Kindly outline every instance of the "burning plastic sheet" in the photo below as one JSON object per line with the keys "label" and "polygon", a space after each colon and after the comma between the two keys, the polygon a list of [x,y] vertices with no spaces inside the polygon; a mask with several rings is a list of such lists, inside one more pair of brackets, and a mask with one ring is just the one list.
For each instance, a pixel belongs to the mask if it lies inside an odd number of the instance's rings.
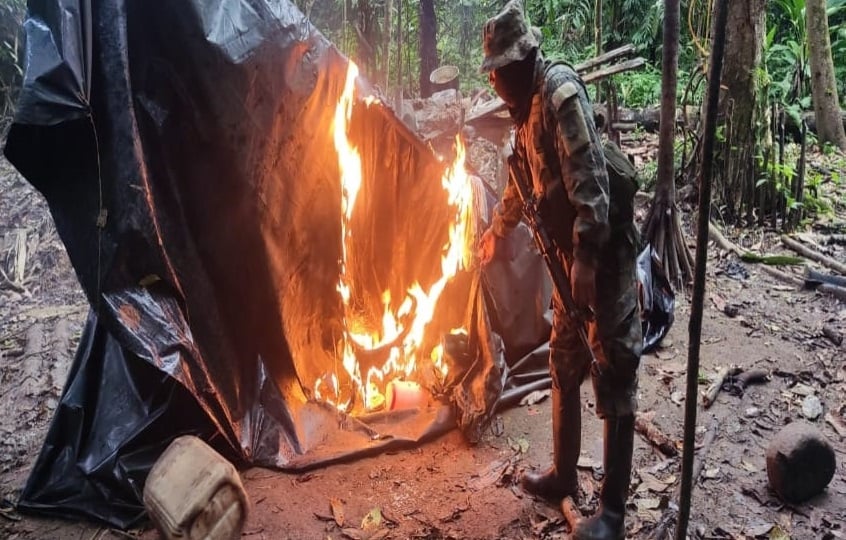
{"label": "burning plastic sheet", "polygon": [[[73,517],[87,516],[126,528],[144,516],[139,497],[150,465],[173,438],[186,433],[201,434],[227,456],[243,463],[298,470],[419,443],[457,425],[475,438],[491,415],[502,388],[503,351],[489,328],[477,272],[467,254],[476,224],[466,216],[469,178],[458,178],[376,101],[363,78],[352,78],[353,96],[340,129],[336,115],[348,78],[348,63],[290,2],[172,0],[155,4],[107,0],[100,2],[30,2],[26,77],[19,108],[5,149],[8,158],[45,197],[93,311],[49,433],[21,496],[20,507]],[[416,410],[386,411],[391,378],[416,381],[425,392]],[[353,168],[345,164],[335,142],[340,133],[360,160]],[[345,174],[355,168],[362,174],[354,206]]]}

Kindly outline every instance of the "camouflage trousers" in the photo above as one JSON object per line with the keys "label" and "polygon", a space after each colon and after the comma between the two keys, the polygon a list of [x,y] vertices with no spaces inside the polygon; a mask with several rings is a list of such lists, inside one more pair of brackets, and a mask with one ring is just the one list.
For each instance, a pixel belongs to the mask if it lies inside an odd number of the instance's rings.
{"label": "camouflage trousers", "polygon": [[[636,268],[636,258],[639,241],[637,230],[633,227],[620,231],[616,231],[598,259],[596,274],[597,293],[594,320],[587,324],[587,333],[597,364],[592,365],[590,354],[581,341],[576,326],[567,314],[557,293],[553,297],[553,324],[550,339],[550,370],[554,388],[564,392],[577,391],[587,374],[591,374],[597,405],[596,412],[600,418],[632,415],[636,410],[637,373],[642,347],[642,336]],[[569,268],[569,257],[563,257],[563,263]]]}

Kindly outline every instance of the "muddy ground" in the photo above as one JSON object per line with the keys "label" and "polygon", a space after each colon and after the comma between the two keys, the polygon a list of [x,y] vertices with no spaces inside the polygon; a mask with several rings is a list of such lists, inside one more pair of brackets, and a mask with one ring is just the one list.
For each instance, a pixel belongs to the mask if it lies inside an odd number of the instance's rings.
{"label": "muddy ground", "polygon": [[[846,443],[825,418],[846,414],[846,349],[823,335],[823,327],[846,335],[846,305],[818,292],[798,291],[711,245],[701,356],[701,391],[722,367],[761,368],[771,374],[768,382],[749,388],[742,397],[721,393],[710,409],[699,408],[697,440],[705,462],[693,496],[690,536],[698,538],[846,538]],[[243,536],[250,539],[359,538],[482,539],[505,538],[566,538],[567,528],[559,510],[524,494],[515,483],[519,471],[547,464],[551,452],[549,399],[503,412],[478,446],[469,446],[456,430],[414,450],[388,454],[294,476],[260,468],[241,471],[253,508]],[[0,524],[0,539],[57,539],[156,538],[150,527],[123,532],[88,523],[76,523],[18,514],[13,505],[36,456],[56,405],[88,309],[44,201],[4,160],[0,164],[0,266],[6,274],[0,287]],[[835,476],[826,491],[802,505],[782,504],[767,487],[765,452],[769,441],[782,426],[795,420],[813,423],[834,446],[838,462]],[[640,376],[640,411],[681,448],[689,305],[683,293],[678,298],[675,325],[658,352],[644,356]],[[680,458],[668,458],[638,434],[628,518],[629,538],[650,538],[665,508],[677,499]],[[601,474],[601,423],[594,417],[592,392],[588,383],[582,389],[585,414],[584,440],[580,465],[584,511],[593,510]],[[750,231],[741,236],[729,234],[735,241],[762,251],[781,252],[774,232]],[[846,186],[829,185],[837,212],[816,228],[830,231],[845,227]],[[717,430],[713,445],[701,448],[708,428]],[[362,522],[367,515],[377,524],[365,531]],[[343,514],[343,520],[332,518],[332,502]],[[844,261],[844,250],[833,248],[831,255]],[[818,398],[823,413],[814,410],[812,395]]]}

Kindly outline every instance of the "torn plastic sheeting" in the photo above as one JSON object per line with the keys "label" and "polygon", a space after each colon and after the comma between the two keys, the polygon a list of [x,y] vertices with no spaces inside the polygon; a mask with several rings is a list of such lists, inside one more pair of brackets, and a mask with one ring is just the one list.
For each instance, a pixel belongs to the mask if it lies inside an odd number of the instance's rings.
{"label": "torn plastic sheeting", "polygon": [[[332,365],[342,309],[336,289],[341,245],[339,171],[330,129],[348,63],[290,2],[216,1],[168,1],[151,9],[144,3],[108,0],[91,5],[90,17],[77,24],[54,16],[52,3],[31,2],[28,21],[50,35],[31,43],[23,96],[5,148],[8,159],[44,194],[83,289],[99,316],[91,318],[41,454],[21,495],[21,507],[68,517],[86,516],[125,528],[143,516],[139,500],[144,477],[161,449],[182,432],[202,432],[224,454],[252,464],[299,470],[419,442],[456,425],[476,434],[488,419],[501,389],[503,354],[480,311],[468,321],[468,307],[479,301],[469,271],[446,286],[430,334],[460,323],[478,325],[475,352],[453,367],[456,386],[444,390],[443,402],[416,414],[351,417],[311,400],[314,382]],[[365,181],[353,220],[359,257],[349,264],[358,277],[357,306],[367,313],[382,313],[382,290],[405,290],[414,278],[425,287],[438,275],[450,215],[440,180],[444,167],[382,106],[354,106],[350,138],[361,154]],[[100,410],[126,394],[136,406],[133,413],[116,419]],[[62,2],[68,13],[86,13],[87,2]],[[74,52],[74,44],[90,44],[91,62]],[[193,399],[202,414],[186,414]],[[99,418],[89,425],[78,418]]]}
{"label": "torn plastic sheeting", "polygon": [[181,434],[192,434],[209,439],[216,431],[194,399],[173,379],[130,353],[105,328],[92,312],[85,328],[60,401],[50,426],[48,435],[25,486],[18,507],[22,510],[39,511],[70,518],[87,518],[127,527],[144,519],[144,509],[139,503],[149,467],[174,438]]}
{"label": "torn plastic sheeting", "polygon": [[643,332],[643,353],[647,353],[656,348],[672,326],[674,319],[675,296],[669,281],[657,255],[651,246],[647,245],[638,256],[637,267],[641,305],[641,316]]}

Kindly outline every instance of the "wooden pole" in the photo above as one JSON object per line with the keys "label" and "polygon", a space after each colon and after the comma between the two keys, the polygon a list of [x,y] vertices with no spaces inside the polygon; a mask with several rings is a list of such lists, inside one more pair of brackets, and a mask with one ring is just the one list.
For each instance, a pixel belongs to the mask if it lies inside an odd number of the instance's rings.
{"label": "wooden pole", "polygon": [[712,35],[713,42],[710,61],[707,100],[704,119],[697,234],[694,280],[689,327],[689,340],[686,385],[685,417],[678,525],[676,531],[676,540],[685,540],[690,515],[696,426],[700,343],[703,312],[711,202],[711,185],[713,174],[713,158],[721,74],[725,45],[725,32],[727,20],[727,0],[715,0],[715,14]]}

